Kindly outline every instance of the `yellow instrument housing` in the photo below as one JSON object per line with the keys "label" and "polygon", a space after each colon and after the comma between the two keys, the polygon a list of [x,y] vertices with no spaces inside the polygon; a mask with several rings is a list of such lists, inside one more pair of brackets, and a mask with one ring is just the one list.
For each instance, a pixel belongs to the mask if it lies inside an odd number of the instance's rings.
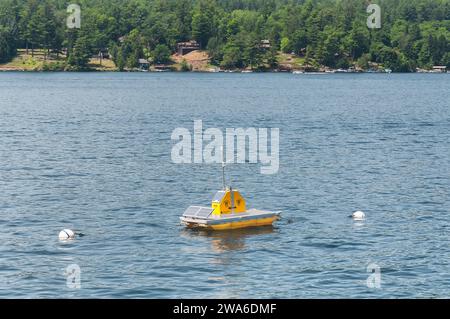
{"label": "yellow instrument housing", "polygon": [[242,196],[237,190],[233,190],[229,188],[225,189],[227,190],[217,192],[212,201],[211,207],[213,210],[212,215],[217,216],[224,214],[237,213],[241,213],[246,212],[246,204],[245,200]]}

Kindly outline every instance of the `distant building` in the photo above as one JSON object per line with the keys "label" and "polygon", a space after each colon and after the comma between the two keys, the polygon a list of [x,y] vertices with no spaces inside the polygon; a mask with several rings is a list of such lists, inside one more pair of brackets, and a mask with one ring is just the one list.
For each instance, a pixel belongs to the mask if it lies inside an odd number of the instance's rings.
{"label": "distant building", "polygon": [[269,40],[265,39],[263,40],[261,40],[260,43],[260,48],[263,49],[267,49],[267,50],[271,48],[271,45]]}
{"label": "distant building", "polygon": [[187,42],[181,42],[177,43],[177,53],[180,55],[184,55],[195,50],[199,50],[200,49],[200,45],[194,40],[191,40]]}
{"label": "distant building", "polygon": [[103,48],[96,51],[98,52],[96,57],[100,59],[109,59],[110,57],[110,56],[109,52],[107,48]]}
{"label": "distant building", "polygon": [[140,71],[141,70],[148,70],[150,65],[149,61],[145,59],[139,59],[138,62]]}
{"label": "distant building", "polygon": [[172,70],[170,69],[172,68],[168,65],[160,64],[156,64],[158,65],[153,65],[153,71],[158,72],[164,72]]}
{"label": "distant building", "polygon": [[441,73],[445,73],[447,71],[447,67],[445,66],[433,66],[433,72]]}

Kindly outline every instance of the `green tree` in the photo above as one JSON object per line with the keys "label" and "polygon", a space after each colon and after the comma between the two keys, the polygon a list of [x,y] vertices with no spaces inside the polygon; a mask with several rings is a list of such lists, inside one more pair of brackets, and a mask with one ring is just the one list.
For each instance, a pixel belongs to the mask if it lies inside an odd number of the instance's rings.
{"label": "green tree", "polygon": [[391,69],[395,72],[409,72],[412,68],[407,59],[402,53],[395,49],[390,48],[386,46],[381,46],[377,51],[376,55],[375,53],[376,62],[381,63],[387,68]]}
{"label": "green tree", "polygon": [[170,53],[171,53],[169,49],[166,45],[160,44],[156,46],[152,53],[154,62],[157,64],[163,64],[168,63],[171,61],[170,57]]}
{"label": "green tree", "polygon": [[250,37],[246,42],[246,44],[244,50],[244,60],[246,65],[253,69],[253,68],[257,68],[261,65],[262,61],[262,53],[260,47],[260,41],[253,37]]}
{"label": "green tree", "polygon": [[289,38],[285,37],[284,36],[281,40],[280,48],[282,52],[287,53],[293,52],[292,51],[293,49],[290,41]]}
{"label": "green tree", "polygon": [[213,37],[209,39],[207,47],[208,53],[212,64],[218,65],[222,59],[223,57],[223,41],[216,37]]}
{"label": "green tree", "polygon": [[16,55],[16,51],[18,43],[18,34],[19,12],[18,4],[14,1],[7,0],[0,3],[0,63],[9,61],[11,59]]}
{"label": "green tree", "polygon": [[31,27],[30,22],[32,16],[37,9],[38,5],[37,0],[28,0],[21,9],[20,16],[19,29],[19,33],[22,40],[25,44],[26,52],[28,54],[29,47],[33,40],[32,36],[33,36]]}
{"label": "green tree", "polygon": [[190,71],[192,70],[192,66],[191,65],[187,63],[186,59],[183,59],[180,66],[181,66],[181,71],[185,72]]}
{"label": "green tree", "polygon": [[450,68],[450,52],[447,52],[442,59],[441,64],[447,66],[447,68]]}
{"label": "green tree", "polygon": [[336,31],[328,29],[323,32],[323,39],[317,51],[316,56],[320,63],[330,67],[336,67],[340,58],[342,58],[341,45],[341,39],[343,36],[341,32]]}
{"label": "green tree", "polygon": [[49,2],[45,1],[39,6],[36,16],[40,20],[39,27],[41,33],[38,38],[40,39],[41,44],[45,50],[44,60],[46,59],[49,53],[50,49],[56,49],[60,47],[60,40],[57,35],[57,25],[55,13],[55,8]]}
{"label": "green tree", "polygon": [[215,7],[216,3],[211,0],[199,0],[198,4],[194,10],[192,17],[192,35],[195,40],[197,40],[201,47],[205,47],[207,44],[209,39],[214,35],[216,27],[215,20]]}
{"label": "green tree", "polygon": [[85,69],[89,62],[91,55],[91,46],[87,37],[86,36],[78,37],[72,50],[69,56],[68,61],[69,64],[77,69]]}
{"label": "green tree", "polygon": [[231,42],[226,45],[224,49],[224,53],[222,63],[221,61],[221,66],[227,69],[240,68],[244,66],[243,58],[241,49],[233,43]]}
{"label": "green tree", "polygon": [[26,25],[26,35],[31,46],[32,52],[32,56],[34,56],[34,49],[39,47],[45,42],[46,34],[44,17],[43,13],[42,6],[37,6],[35,11],[31,12]]}
{"label": "green tree", "polygon": [[10,31],[5,28],[1,26],[0,27],[0,63],[6,62],[10,60],[15,54],[16,49],[15,48],[13,44],[13,40]]}
{"label": "green tree", "polygon": [[354,25],[354,26],[348,35],[344,38],[343,42],[347,52],[352,58],[354,61],[360,57],[365,53],[369,53],[370,44],[369,33],[367,29],[359,26]]}
{"label": "green tree", "polygon": [[145,41],[138,29],[133,29],[126,36],[122,37],[119,44],[113,44],[111,47],[111,54],[115,63],[119,70],[124,70],[125,68],[132,69],[138,67],[138,62],[140,58],[147,58],[144,52]]}
{"label": "green tree", "polygon": [[273,48],[272,48],[266,52],[266,58],[268,66],[272,69],[274,69],[278,67],[279,63],[277,57],[277,51]]}
{"label": "green tree", "polygon": [[363,54],[357,61],[357,65],[361,68],[364,69],[368,69],[369,67],[370,58],[371,58],[369,53],[365,53],[367,54]]}
{"label": "green tree", "polygon": [[290,41],[292,48],[292,52],[293,50],[296,54],[300,54],[301,50],[306,49],[307,45],[308,45],[306,32],[303,30],[296,30],[292,35]]}

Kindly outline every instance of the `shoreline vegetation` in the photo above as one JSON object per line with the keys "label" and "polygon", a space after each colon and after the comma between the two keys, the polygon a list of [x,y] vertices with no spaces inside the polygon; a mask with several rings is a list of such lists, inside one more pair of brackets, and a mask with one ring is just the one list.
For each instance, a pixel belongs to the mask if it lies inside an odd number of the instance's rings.
{"label": "shoreline vegetation", "polygon": [[[363,69],[359,67],[351,67],[347,69],[341,68],[337,69],[324,66],[305,66],[305,63],[294,54],[286,54],[279,51],[277,55],[277,61],[281,61],[276,68],[272,68],[266,67],[257,69],[243,68],[225,69],[211,64],[210,59],[206,51],[198,50],[194,51],[189,55],[194,58],[179,56],[175,54],[171,57],[170,63],[163,65],[162,68],[156,69],[151,66],[145,69],[137,67],[129,69],[127,68],[120,70],[116,65],[112,59],[105,58],[91,57],[85,68],[71,68],[66,61],[67,57],[62,54],[57,55],[49,54],[44,60],[44,53],[40,50],[35,50],[33,58],[30,54],[27,54],[25,49],[18,49],[18,52],[11,62],[0,64],[0,72],[186,72],[209,73],[265,73],[275,72],[299,74],[321,74],[344,73],[394,73],[391,69],[385,68],[381,65],[373,64],[371,69]],[[418,69],[414,71],[417,73],[450,73],[445,69],[440,68],[436,69]],[[184,62],[188,65],[188,69],[183,69]]]}
{"label": "shoreline vegetation", "polygon": [[[267,67],[254,70],[249,68],[224,69],[211,64],[211,60],[207,52],[202,50],[194,50],[185,56],[181,56],[176,54],[172,55],[168,64],[164,64],[162,68],[156,69],[149,65],[149,67],[144,69],[138,67],[129,69],[127,68],[120,70],[116,65],[112,59],[95,57],[91,57],[85,68],[81,69],[77,68],[73,69],[67,63],[67,56],[63,54],[46,54],[43,50],[35,49],[33,56],[24,49],[18,49],[17,54],[11,62],[0,64],[0,72],[176,72],[231,73],[284,72],[296,74],[318,74],[341,73],[392,73],[391,69],[384,68],[383,65],[373,64],[370,69],[363,69],[359,67],[351,67],[347,69],[336,69],[324,66],[311,66],[305,65],[305,60],[300,58],[293,53],[289,54],[278,52],[276,58],[278,62],[276,68],[271,68]],[[449,73],[449,71],[438,69],[417,69],[416,73]],[[183,69],[184,64],[188,64],[188,69]]]}
{"label": "shoreline vegetation", "polygon": [[81,9],[80,28],[68,28],[67,0],[2,0],[0,4],[0,71],[118,71],[165,72],[170,71],[193,72],[291,72],[296,74],[311,73],[383,73],[400,72],[447,73],[450,68],[450,0],[379,0],[382,16],[380,28],[372,29],[367,27],[367,0],[130,0],[78,0]]}
{"label": "shoreline vegetation", "polygon": [[[321,65],[318,66],[306,65],[305,60],[298,57],[295,53],[288,54],[278,51],[276,58],[278,62],[276,67],[272,68],[266,67],[257,69],[245,68],[225,69],[211,64],[211,60],[207,51],[201,50],[194,50],[184,56],[173,54],[170,58],[170,62],[157,69],[149,65],[146,69],[137,67],[129,69],[125,68],[121,70],[117,67],[113,60],[108,58],[91,57],[85,68],[71,68],[67,61],[67,56],[63,54],[45,53],[44,50],[35,49],[32,57],[31,52],[26,53],[26,49],[18,49],[17,54],[10,62],[6,63],[0,64],[0,72],[176,72],[231,73],[243,73],[284,72],[296,74],[362,73],[392,73],[393,71],[375,63],[371,64],[371,68],[364,69],[357,66],[346,69],[341,68],[336,69]],[[450,73],[445,69],[440,68],[436,69],[418,69],[414,72],[421,73]],[[182,69],[185,64],[189,67],[186,69]]]}

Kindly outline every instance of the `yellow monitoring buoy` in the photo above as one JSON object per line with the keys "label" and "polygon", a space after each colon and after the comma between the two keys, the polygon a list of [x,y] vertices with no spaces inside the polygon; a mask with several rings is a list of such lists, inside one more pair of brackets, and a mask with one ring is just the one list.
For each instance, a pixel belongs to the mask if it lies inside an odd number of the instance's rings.
{"label": "yellow monitoring buoy", "polygon": [[280,218],[281,212],[275,212],[252,209],[247,209],[245,200],[239,191],[225,186],[225,175],[224,173],[225,163],[222,164],[223,185],[223,189],[217,192],[213,198],[210,207],[196,206],[189,206],[180,218],[181,222],[189,228],[199,228],[215,230],[222,230],[271,225]]}

